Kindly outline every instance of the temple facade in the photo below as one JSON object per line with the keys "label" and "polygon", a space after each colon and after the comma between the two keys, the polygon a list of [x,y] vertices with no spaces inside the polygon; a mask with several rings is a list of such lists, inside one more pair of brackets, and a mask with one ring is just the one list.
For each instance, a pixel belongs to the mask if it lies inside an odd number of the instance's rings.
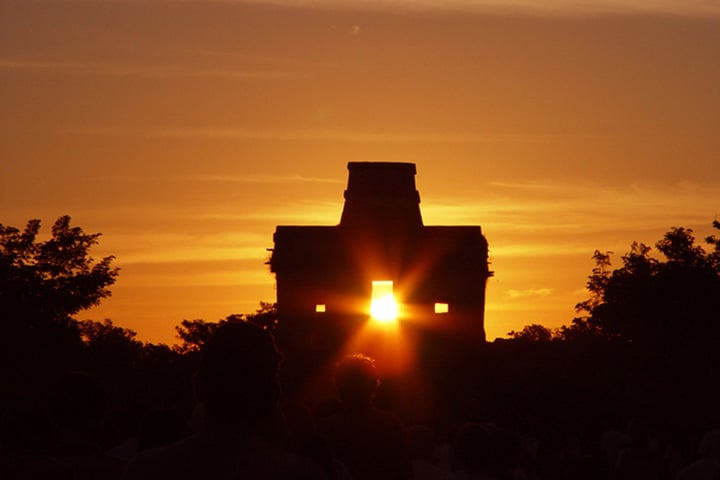
{"label": "temple facade", "polygon": [[423,224],[420,206],[420,197],[415,184],[416,166],[410,163],[370,162],[349,162],[349,174],[344,206],[338,226],[277,226],[269,265],[276,278],[278,318],[278,339],[283,349],[291,356],[312,351],[318,358],[330,356],[344,344],[351,335],[370,320],[370,307],[375,287],[392,292],[399,306],[397,322],[401,325],[421,331],[430,336],[460,336],[465,340],[485,342],[484,313],[486,283],[490,273],[488,267],[488,246],[480,226],[427,226]]}

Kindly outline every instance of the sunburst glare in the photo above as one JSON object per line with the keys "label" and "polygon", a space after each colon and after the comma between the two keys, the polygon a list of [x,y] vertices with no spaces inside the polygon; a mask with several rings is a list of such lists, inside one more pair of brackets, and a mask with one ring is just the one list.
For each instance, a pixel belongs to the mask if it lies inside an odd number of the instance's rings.
{"label": "sunburst glare", "polygon": [[397,321],[399,310],[398,305],[393,292],[393,281],[384,280],[382,281],[372,281],[372,294],[370,308],[370,315],[377,322],[385,324],[392,324]]}

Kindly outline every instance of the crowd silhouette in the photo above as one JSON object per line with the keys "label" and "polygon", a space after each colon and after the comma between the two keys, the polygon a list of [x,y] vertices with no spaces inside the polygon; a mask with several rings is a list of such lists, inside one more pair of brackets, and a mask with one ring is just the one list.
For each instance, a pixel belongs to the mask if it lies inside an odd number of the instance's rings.
{"label": "crowd silhouette", "polygon": [[[545,380],[542,389],[528,379],[539,371],[558,354],[539,353],[531,348],[540,345],[511,340],[485,349],[483,355],[459,354],[467,371],[455,371],[455,390],[446,394],[445,410],[425,418],[408,418],[402,402],[394,402],[371,357],[356,353],[339,358],[333,380],[337,395],[310,405],[301,403],[280,384],[285,360],[268,330],[242,319],[220,325],[184,369],[190,388],[172,402],[160,395],[142,404],[117,402],[130,395],[84,371],[62,371],[33,402],[26,397],[4,398],[0,429],[0,478],[107,479],[242,479],[246,478],[355,480],[374,479],[488,479],[503,480],[598,479],[699,480],[720,478],[720,433],[716,416],[689,415],[694,402],[706,412],[707,403],[700,399],[639,399],[634,392],[614,392],[597,377],[599,391],[583,391],[578,376],[563,391],[561,379]],[[490,370],[504,374],[506,385],[489,375]],[[577,353],[564,351],[560,357],[580,359]],[[522,377],[511,369],[524,367],[529,373]],[[619,361],[626,358],[620,349],[612,350]],[[510,363],[517,362],[503,370],[497,359]],[[685,408],[673,415],[663,408]],[[556,390],[544,399],[539,391]],[[166,388],[161,382],[145,388]],[[472,377],[479,375],[483,381],[473,383]],[[584,353],[594,353],[587,344]]]}

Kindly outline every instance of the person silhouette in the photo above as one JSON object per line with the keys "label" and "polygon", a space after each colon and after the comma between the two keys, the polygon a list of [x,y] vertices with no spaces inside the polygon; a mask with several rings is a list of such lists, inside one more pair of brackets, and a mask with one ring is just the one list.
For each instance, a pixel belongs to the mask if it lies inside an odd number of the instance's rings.
{"label": "person silhouette", "polygon": [[48,409],[55,428],[56,438],[51,454],[56,465],[61,465],[68,471],[75,472],[76,478],[101,479],[111,480],[120,478],[124,466],[122,462],[105,454],[101,445],[99,437],[105,416],[107,396],[104,386],[95,376],[83,371],[64,371],[52,385],[48,401]]}
{"label": "person silhouette", "polygon": [[304,479],[326,478],[325,473],[308,459],[285,452],[281,447],[281,430],[278,426],[277,404],[280,388],[277,380],[281,357],[270,334],[258,326],[245,322],[231,322],[220,326],[203,348],[199,369],[194,378],[195,393],[203,411],[200,431],[178,442],[142,453],[131,462],[125,474],[126,479],[146,479],[171,478],[175,480],[188,479],[223,478]]}
{"label": "person silhouette", "polygon": [[412,466],[404,450],[402,425],[395,416],[373,406],[373,399],[380,382],[373,359],[361,354],[353,354],[345,357],[338,363],[335,374],[335,384],[342,407],[339,412],[318,420],[318,430],[328,443],[333,452],[347,467],[354,480],[377,479],[412,479]]}

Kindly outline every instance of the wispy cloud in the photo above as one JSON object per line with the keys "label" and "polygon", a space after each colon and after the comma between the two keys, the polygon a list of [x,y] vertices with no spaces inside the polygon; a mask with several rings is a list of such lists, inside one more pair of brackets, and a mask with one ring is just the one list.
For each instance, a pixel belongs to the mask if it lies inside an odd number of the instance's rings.
{"label": "wispy cloud", "polygon": [[196,180],[206,182],[231,183],[246,183],[269,184],[306,183],[321,183],[340,184],[344,183],[342,180],[335,178],[312,177],[300,175],[272,175],[268,174],[262,175],[198,175],[190,178]]}
{"label": "wispy cloud", "polygon": [[250,211],[238,212],[211,212],[202,214],[202,218],[229,221],[256,221],[271,224],[298,225],[334,225],[338,223],[342,207],[342,202],[305,202],[296,202],[291,206],[280,204]]}
{"label": "wispy cloud", "polygon": [[490,186],[505,189],[518,190],[522,190],[529,191],[527,190],[547,191],[558,187],[550,183],[535,183],[523,182],[493,181],[488,183]]}
{"label": "wispy cloud", "polygon": [[6,58],[0,60],[0,70],[30,71],[74,75],[144,77],[148,78],[177,77],[218,77],[239,80],[265,80],[295,78],[306,76],[304,72],[297,70],[249,69],[216,69],[186,65],[156,65],[84,62],[78,61],[27,60]]}
{"label": "wispy cloud", "polygon": [[124,273],[131,273],[122,276],[123,286],[128,287],[152,287],[160,285],[164,287],[193,286],[235,286],[273,284],[274,278],[268,267],[263,268],[262,262],[239,262],[235,259],[211,260],[195,260],[189,261],[180,259],[171,262],[163,261],[138,261],[124,264]]}
{"label": "wispy cloud", "polygon": [[11,70],[67,70],[78,69],[83,64],[72,62],[40,61],[35,61],[12,59],[0,59],[0,69]]}
{"label": "wispy cloud", "polygon": [[87,175],[82,178],[87,181],[108,181],[126,183],[136,183],[155,184],[159,182],[166,183],[194,183],[192,182],[227,184],[306,184],[310,183],[333,184],[344,184],[343,180],[336,178],[310,176],[298,174],[285,174],[281,175],[275,174],[207,174],[185,175],[168,174],[156,175],[123,175],[114,173],[106,175]]}
{"label": "wispy cloud", "polygon": [[272,130],[264,130],[241,128],[209,127],[165,128],[136,128],[120,126],[109,126],[105,127],[76,127],[67,129],[72,133],[89,135],[157,137],[176,138],[228,138],[242,140],[310,141],[376,142],[421,143],[534,143],[547,141],[549,137],[541,134],[464,134],[388,131],[390,132],[372,131],[320,129]]}
{"label": "wispy cloud", "polygon": [[196,234],[165,231],[166,232],[150,233],[114,234],[105,238],[105,248],[113,248],[118,264],[122,265],[140,263],[169,263],[195,261],[214,261],[263,259],[267,254],[265,248],[271,241],[271,236],[240,232]]}
{"label": "wispy cloud", "polygon": [[518,290],[514,289],[506,290],[505,293],[508,297],[512,299],[532,297],[547,297],[554,293],[554,288],[536,288],[534,289]]}
{"label": "wispy cloud", "polygon": [[318,8],[354,10],[403,10],[418,11],[439,10],[461,12],[490,12],[545,15],[573,15],[659,13],[691,15],[720,14],[720,3],[716,0],[598,0],[583,2],[575,0],[406,0],[345,0],[341,2],[334,0],[156,0],[167,2],[181,2],[196,1],[232,4],[257,4],[276,5],[297,8]]}
{"label": "wispy cloud", "polygon": [[[592,253],[592,249],[585,243],[560,241],[548,241],[520,243],[509,243],[497,245],[497,242],[491,242],[490,249],[491,258],[502,258],[506,259],[513,258],[537,258],[541,257],[546,258],[561,257],[583,255],[588,255]],[[496,232],[495,238],[503,233],[504,232]]]}
{"label": "wispy cloud", "polygon": [[[467,197],[467,201],[433,198],[424,200],[423,215],[426,224],[481,225],[490,242],[491,260],[589,257],[595,249],[625,252],[633,240],[651,245],[673,226],[683,226],[696,229],[698,240],[710,233],[712,220],[716,212],[716,206],[708,203],[708,199],[720,198],[720,187],[685,183],[623,186],[573,185],[556,182],[535,182],[522,189],[522,184],[494,188],[485,185],[486,191]],[[707,204],[707,211],[697,207]],[[538,192],[537,185],[545,185]]]}
{"label": "wispy cloud", "polygon": [[[622,184],[606,185],[575,183],[548,180],[529,183],[515,182],[493,182],[481,185],[477,191],[455,194],[452,199],[439,197],[425,198],[423,212],[425,218],[435,222],[441,219],[446,223],[491,223],[506,230],[518,232],[556,233],[581,231],[586,234],[622,228],[641,229],[677,218],[692,222],[703,221],[698,217],[698,205],[708,204],[707,222],[711,221],[715,206],[708,203],[708,199],[720,198],[720,187],[709,183],[703,184],[678,181],[674,183]],[[542,231],[537,230],[541,224]]]}

